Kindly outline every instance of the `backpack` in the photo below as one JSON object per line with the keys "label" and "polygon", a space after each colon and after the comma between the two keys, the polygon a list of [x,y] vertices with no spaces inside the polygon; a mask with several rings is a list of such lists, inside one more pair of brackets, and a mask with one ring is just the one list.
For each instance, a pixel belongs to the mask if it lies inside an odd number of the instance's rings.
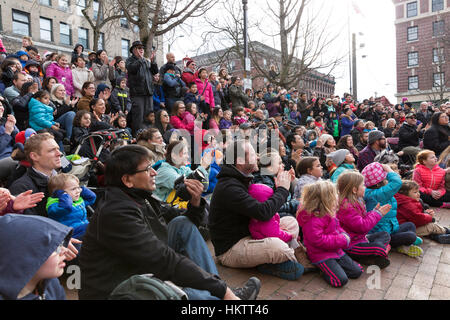
{"label": "backpack", "polygon": [[185,292],[169,281],[163,281],[155,277],[151,274],[145,274],[143,275],[135,275],[124,281],[117,286],[109,296],[109,300],[187,300],[188,298]]}

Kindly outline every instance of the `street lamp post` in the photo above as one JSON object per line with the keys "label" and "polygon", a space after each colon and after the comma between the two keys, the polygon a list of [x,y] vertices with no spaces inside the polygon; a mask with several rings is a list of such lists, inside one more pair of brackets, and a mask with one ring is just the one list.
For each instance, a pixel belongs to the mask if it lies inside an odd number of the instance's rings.
{"label": "street lamp post", "polygon": [[250,72],[249,52],[248,45],[248,25],[247,27],[248,21],[248,0],[242,0],[243,7],[244,25],[244,74],[244,78],[247,79],[247,72]]}

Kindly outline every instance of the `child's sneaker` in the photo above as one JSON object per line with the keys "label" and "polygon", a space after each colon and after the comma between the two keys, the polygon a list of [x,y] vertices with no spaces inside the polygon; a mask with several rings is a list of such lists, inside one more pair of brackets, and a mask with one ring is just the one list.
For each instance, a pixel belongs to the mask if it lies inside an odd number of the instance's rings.
{"label": "child's sneaker", "polygon": [[405,254],[411,257],[419,257],[423,254],[423,250],[419,247],[414,245],[409,245],[411,246],[399,246],[397,249],[398,252]]}
{"label": "child's sneaker", "polygon": [[442,206],[439,207],[445,209],[450,209],[450,202],[444,202]]}
{"label": "child's sneaker", "polygon": [[232,290],[234,294],[242,300],[256,300],[257,297],[260,290],[261,284],[259,279],[255,277],[251,277],[242,288],[237,288],[233,290]]}
{"label": "child's sneaker", "polygon": [[285,261],[287,262],[276,264],[265,264],[257,266],[257,270],[262,273],[272,275],[283,279],[290,280],[296,280],[301,277],[304,272],[304,267],[297,262],[293,261]]}
{"label": "child's sneaker", "polygon": [[413,245],[418,246],[422,244],[423,244],[423,240],[419,237],[416,237],[416,240]]}

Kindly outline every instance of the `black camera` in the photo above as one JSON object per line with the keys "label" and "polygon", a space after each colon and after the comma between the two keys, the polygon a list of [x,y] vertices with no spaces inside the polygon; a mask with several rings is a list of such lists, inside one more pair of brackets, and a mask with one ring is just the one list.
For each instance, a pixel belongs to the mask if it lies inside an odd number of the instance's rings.
{"label": "black camera", "polygon": [[178,197],[185,201],[189,201],[192,197],[187,188],[185,184],[185,179],[191,179],[199,181],[204,185],[204,191],[206,191],[206,189],[208,182],[208,178],[198,169],[197,169],[185,177],[182,175],[178,178],[175,180],[174,187],[176,194],[175,198]]}

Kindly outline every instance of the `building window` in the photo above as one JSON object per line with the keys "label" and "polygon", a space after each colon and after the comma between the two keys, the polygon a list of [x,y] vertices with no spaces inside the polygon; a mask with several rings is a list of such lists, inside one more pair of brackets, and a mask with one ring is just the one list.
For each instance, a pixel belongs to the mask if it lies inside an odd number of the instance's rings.
{"label": "building window", "polygon": [[53,41],[52,32],[52,21],[53,20],[41,17],[40,18],[40,38],[41,40],[50,41],[50,42]]}
{"label": "building window", "polygon": [[444,86],[444,73],[440,72],[441,73],[434,73],[433,76],[433,87],[440,87]]}
{"label": "building window", "polygon": [[411,76],[409,77],[408,78],[408,90],[417,90],[419,88],[418,83],[418,76]]}
{"label": "building window", "polygon": [[98,42],[97,47],[98,45],[98,50],[104,50],[104,33],[100,33],[99,35]]}
{"label": "building window", "polygon": [[82,28],[78,28],[78,42],[83,45],[83,46],[85,49],[89,48],[88,30],[89,29]]}
{"label": "building window", "polygon": [[433,22],[433,35],[434,37],[443,35],[444,33],[444,20],[440,20],[440,21]]}
{"label": "building window", "polygon": [[51,6],[51,0],[39,0],[39,3],[42,5]]}
{"label": "building window", "polygon": [[14,10],[12,12],[12,23],[13,23],[12,27],[13,33],[22,35],[26,36],[30,36],[30,19],[29,14],[22,12]]}
{"label": "building window", "polygon": [[445,60],[444,52],[444,48],[433,48],[433,63],[443,63]]}
{"label": "building window", "polygon": [[121,42],[121,52],[122,57],[127,58],[128,58],[129,55],[130,41],[126,39],[122,39]]}
{"label": "building window", "polygon": [[409,27],[407,30],[407,41],[413,41],[418,40],[418,26],[413,26],[415,27]]}
{"label": "building window", "polygon": [[76,0],[76,7],[77,13],[79,16],[83,16],[82,10],[86,8],[86,0]]}
{"label": "building window", "polygon": [[444,9],[444,0],[432,0],[432,10],[433,12],[440,11]]}
{"label": "building window", "polygon": [[65,23],[60,23],[60,43],[66,45],[72,45],[71,29],[69,25]]}
{"label": "building window", "polygon": [[[121,28],[122,27],[128,29],[129,27],[128,20],[125,18],[120,18],[119,20]],[[124,13],[122,10],[120,14],[123,15]]]}
{"label": "building window", "polygon": [[417,66],[419,64],[418,59],[419,57],[418,52],[412,52],[408,53],[408,67]]}
{"label": "building window", "polygon": [[418,12],[417,7],[417,1],[406,4],[408,5],[407,6],[407,18],[413,17],[417,16]]}
{"label": "building window", "polygon": [[58,6],[60,10],[67,11],[69,10],[70,6],[69,0],[59,0],[58,2]]}

